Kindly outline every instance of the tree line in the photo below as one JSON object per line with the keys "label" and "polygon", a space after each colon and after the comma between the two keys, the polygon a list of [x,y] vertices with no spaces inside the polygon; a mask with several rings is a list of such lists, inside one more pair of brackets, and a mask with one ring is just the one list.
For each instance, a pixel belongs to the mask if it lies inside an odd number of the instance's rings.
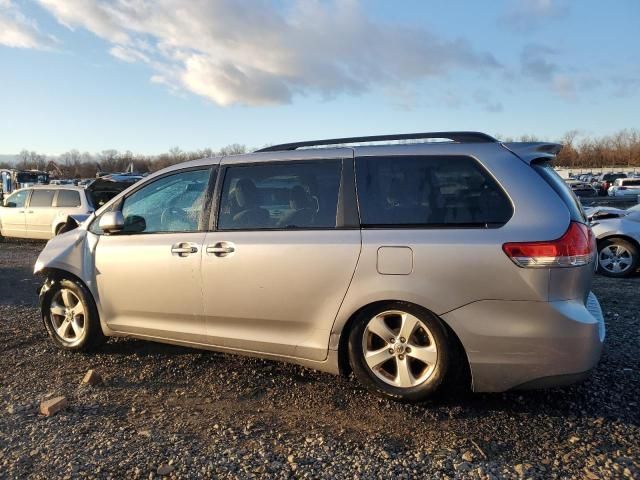
{"label": "tree line", "polygon": [[233,144],[222,148],[218,151],[208,148],[191,151],[183,151],[177,147],[172,148],[168,152],[157,155],[145,155],[135,154],[130,151],[123,152],[113,149],[104,150],[98,153],[82,152],[74,149],[57,156],[51,156],[28,150],[22,150],[17,156],[16,162],[0,162],[0,168],[35,169],[52,173],[54,177],[67,178],[94,178],[98,172],[105,173],[125,172],[132,164],[134,172],[143,173],[152,172],[181,162],[214,156],[240,154],[248,151],[245,145]]}
{"label": "tree line", "polygon": [[[233,144],[216,151],[209,148],[192,151],[183,151],[177,147],[158,155],[145,155],[135,154],[130,151],[122,152],[114,149],[104,150],[98,153],[81,152],[77,150],[71,150],[58,156],[51,156],[28,150],[22,150],[18,155],[16,163],[0,162],[0,168],[12,168],[45,170],[67,178],[94,178],[97,172],[109,173],[126,171],[132,164],[134,171],[141,173],[153,172],[168,166],[186,161],[218,155],[227,155],[245,153],[249,150],[245,145]],[[552,140],[564,145],[556,161],[557,166],[586,169],[593,168],[640,167],[640,131],[636,129],[625,129],[611,135],[596,137],[583,136],[576,130],[568,132],[559,140]],[[518,138],[509,138],[496,135],[501,141],[548,141],[549,139],[528,135],[524,135]],[[56,173],[56,166],[60,171]]]}
{"label": "tree line", "polygon": [[[640,131],[636,129],[624,129],[611,135],[596,137],[582,136],[578,130],[568,131],[564,136],[555,142],[560,143],[564,146],[557,157],[555,165],[563,167],[582,169],[597,168],[640,167]],[[517,139],[507,138],[500,138],[504,141],[544,141],[549,140],[533,136],[525,135]]]}

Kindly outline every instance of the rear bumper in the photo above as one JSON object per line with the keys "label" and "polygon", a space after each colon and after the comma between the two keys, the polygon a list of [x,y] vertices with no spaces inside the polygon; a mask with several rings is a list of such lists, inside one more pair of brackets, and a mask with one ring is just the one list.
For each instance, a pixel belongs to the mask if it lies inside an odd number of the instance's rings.
{"label": "rear bumper", "polygon": [[474,391],[483,392],[505,391],[514,388],[536,388],[557,386],[578,381],[598,364],[605,335],[604,319],[597,298],[591,292],[586,303],[579,300],[546,302],[486,300],[472,303],[443,315],[443,319],[459,337],[465,349],[471,369]]}

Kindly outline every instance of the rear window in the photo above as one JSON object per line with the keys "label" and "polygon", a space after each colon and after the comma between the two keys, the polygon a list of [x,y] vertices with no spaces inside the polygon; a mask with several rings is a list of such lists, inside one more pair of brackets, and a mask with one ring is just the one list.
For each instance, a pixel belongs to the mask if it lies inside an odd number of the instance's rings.
{"label": "rear window", "polygon": [[639,186],[640,184],[640,179],[626,179],[620,183],[624,186]]}
{"label": "rear window", "polygon": [[619,178],[626,178],[627,176],[626,174],[622,173],[618,173],[616,174],[606,174],[603,176],[603,180],[608,182],[612,182]]}
{"label": "rear window", "polygon": [[465,227],[494,228],[504,225],[512,216],[513,210],[510,200],[487,171],[474,159],[464,156],[398,156],[394,157],[361,157],[356,160],[357,186],[362,227],[430,227],[461,228]]}
{"label": "rear window", "polygon": [[58,192],[57,203],[57,207],[80,207],[81,203],[80,195],[78,191],[70,190],[61,190]]}
{"label": "rear window", "polygon": [[571,190],[548,162],[533,163],[532,166],[537,173],[547,182],[560,197],[568,208],[572,220],[584,223],[586,222],[586,217],[579,200]]}
{"label": "rear window", "polygon": [[32,194],[29,206],[32,207],[51,207],[53,200],[55,192],[54,190],[35,189]]}

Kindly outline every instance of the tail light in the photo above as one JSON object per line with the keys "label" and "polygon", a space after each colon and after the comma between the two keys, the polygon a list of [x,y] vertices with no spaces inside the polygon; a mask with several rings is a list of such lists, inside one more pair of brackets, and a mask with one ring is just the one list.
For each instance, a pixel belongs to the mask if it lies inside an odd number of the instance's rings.
{"label": "tail light", "polygon": [[503,244],[503,250],[515,264],[521,267],[535,268],[566,267],[583,266],[588,264],[594,259],[596,248],[595,238],[590,228],[582,223],[571,222],[567,231],[558,240],[533,242],[514,242]]}

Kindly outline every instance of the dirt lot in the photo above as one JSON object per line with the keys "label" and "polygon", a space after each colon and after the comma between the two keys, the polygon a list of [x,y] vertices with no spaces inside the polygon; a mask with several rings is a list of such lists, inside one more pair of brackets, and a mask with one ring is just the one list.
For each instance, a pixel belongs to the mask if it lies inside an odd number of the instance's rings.
{"label": "dirt lot", "polygon": [[[42,243],[10,242],[0,245],[0,478],[62,478],[66,477],[153,478],[163,465],[172,477],[363,478],[640,478],[640,277],[627,280],[596,279],[594,287],[606,314],[608,336],[602,361],[590,379],[580,385],[547,391],[470,395],[422,406],[407,406],[378,399],[360,388],[355,381],[279,363],[128,340],[111,341],[95,354],[65,354],[55,349],[47,340],[36,306],[36,280],[30,273]],[[50,419],[38,415],[38,404],[44,397],[67,395],[70,407]],[[105,378],[104,386],[79,386],[85,371],[95,367]]]}

